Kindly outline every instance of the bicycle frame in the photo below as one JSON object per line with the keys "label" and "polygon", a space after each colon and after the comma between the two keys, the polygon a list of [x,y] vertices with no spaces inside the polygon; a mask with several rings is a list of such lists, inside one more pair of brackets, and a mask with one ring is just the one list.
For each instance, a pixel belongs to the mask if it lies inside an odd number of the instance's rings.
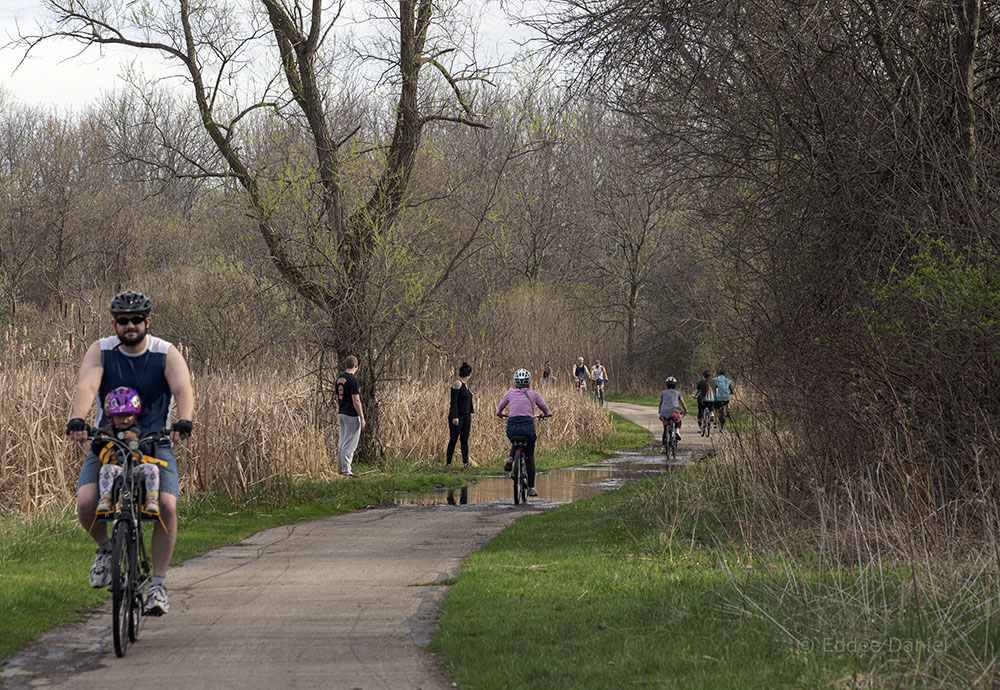
{"label": "bicycle frame", "polygon": [[158,517],[144,515],[139,507],[143,487],[136,475],[137,460],[140,444],[163,440],[170,433],[166,428],[151,432],[134,441],[128,441],[113,435],[102,429],[92,428],[88,436],[89,440],[111,443],[117,464],[123,468],[122,474],[116,479],[112,493],[117,509],[108,516],[98,516],[96,520],[112,523],[112,563],[113,635],[116,656],[124,656],[129,641],[137,641],[151,570],[149,558],[142,535],[141,523]]}
{"label": "bicycle frame", "polygon": [[711,428],[715,420],[714,403],[712,407],[706,407],[701,410],[701,416],[699,422],[699,433],[704,437],[709,437],[711,434]]}
{"label": "bicycle frame", "polygon": [[670,460],[676,460],[677,450],[677,442],[676,437],[677,423],[672,419],[664,425],[664,453]]}

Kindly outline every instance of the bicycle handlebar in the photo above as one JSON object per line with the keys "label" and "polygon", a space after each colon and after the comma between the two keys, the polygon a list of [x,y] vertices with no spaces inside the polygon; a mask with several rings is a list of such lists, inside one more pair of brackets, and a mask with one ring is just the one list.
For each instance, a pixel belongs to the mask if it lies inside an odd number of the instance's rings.
{"label": "bicycle handlebar", "polygon": [[[87,439],[92,441],[105,440],[123,444],[128,442],[121,438],[108,432],[105,428],[89,427]],[[153,441],[160,441],[169,438],[172,429],[166,428],[156,430],[151,431],[137,438],[134,442],[141,444]]]}
{"label": "bicycle handlebar", "polygon": [[[544,419],[551,418],[552,414],[551,413],[547,415],[541,414],[533,415],[533,419],[539,420]],[[508,414],[497,414],[497,417],[502,418],[508,418],[511,416]]]}

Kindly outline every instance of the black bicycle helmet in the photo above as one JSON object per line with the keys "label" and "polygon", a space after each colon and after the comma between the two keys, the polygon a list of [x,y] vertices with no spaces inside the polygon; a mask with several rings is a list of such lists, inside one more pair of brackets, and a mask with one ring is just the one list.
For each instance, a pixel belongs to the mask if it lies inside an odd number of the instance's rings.
{"label": "black bicycle helmet", "polygon": [[151,301],[142,293],[129,290],[119,293],[112,300],[109,307],[112,315],[127,313],[144,314],[148,314],[151,310]]}

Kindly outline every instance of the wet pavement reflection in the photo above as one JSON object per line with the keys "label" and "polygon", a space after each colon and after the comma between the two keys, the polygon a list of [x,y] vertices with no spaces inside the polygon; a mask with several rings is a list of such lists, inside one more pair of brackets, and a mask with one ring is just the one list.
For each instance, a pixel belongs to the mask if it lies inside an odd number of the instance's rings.
{"label": "wet pavement reflection", "polygon": [[[539,497],[529,499],[529,506],[533,503],[567,503],[595,496],[616,489],[629,482],[670,471],[684,464],[688,457],[681,452],[676,463],[666,463],[662,455],[646,455],[638,453],[623,453],[597,463],[555,470],[536,476],[536,487]],[[398,505],[423,505],[454,506],[495,503],[513,505],[513,485],[508,475],[489,476],[472,484],[441,490],[432,494],[412,494],[400,492],[394,495],[394,503]]]}

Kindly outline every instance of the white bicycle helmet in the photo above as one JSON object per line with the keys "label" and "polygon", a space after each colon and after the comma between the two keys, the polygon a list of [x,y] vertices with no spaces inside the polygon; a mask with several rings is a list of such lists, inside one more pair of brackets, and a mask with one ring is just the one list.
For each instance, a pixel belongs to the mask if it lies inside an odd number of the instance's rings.
{"label": "white bicycle helmet", "polygon": [[677,382],[677,378],[671,376],[666,378],[665,382],[669,388],[669,386],[676,386]]}
{"label": "white bicycle helmet", "polygon": [[513,383],[516,388],[525,388],[530,385],[531,375],[527,369],[521,368],[514,372],[513,377]]}

